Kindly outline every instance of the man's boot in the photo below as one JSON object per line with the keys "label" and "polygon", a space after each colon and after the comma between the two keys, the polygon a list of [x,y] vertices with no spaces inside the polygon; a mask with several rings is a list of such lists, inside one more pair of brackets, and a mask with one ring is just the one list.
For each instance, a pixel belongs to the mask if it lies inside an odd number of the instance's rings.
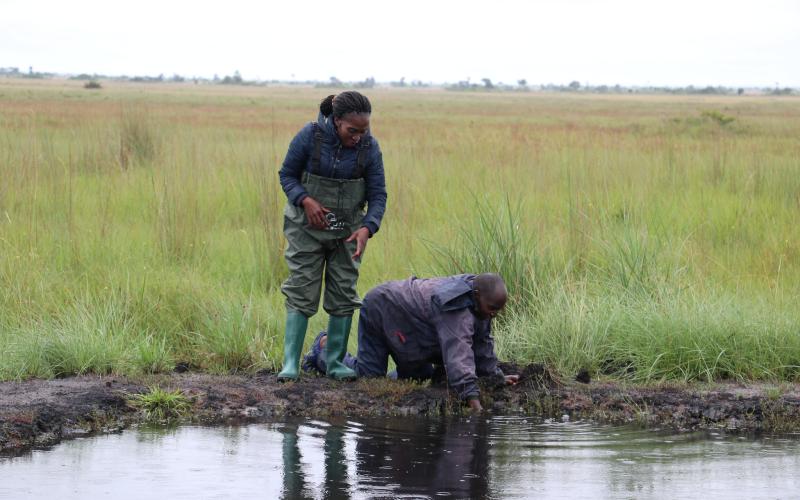
{"label": "man's boot", "polygon": [[336,316],[330,315],[327,333],[326,354],[327,376],[339,380],[352,380],[356,378],[356,372],[344,365],[343,361],[346,351],[352,320],[352,316]]}
{"label": "man's boot", "polygon": [[299,363],[308,323],[308,317],[298,311],[288,310],[287,314],[284,344],[284,356],[283,369],[278,375],[278,382],[293,380],[299,379]]}

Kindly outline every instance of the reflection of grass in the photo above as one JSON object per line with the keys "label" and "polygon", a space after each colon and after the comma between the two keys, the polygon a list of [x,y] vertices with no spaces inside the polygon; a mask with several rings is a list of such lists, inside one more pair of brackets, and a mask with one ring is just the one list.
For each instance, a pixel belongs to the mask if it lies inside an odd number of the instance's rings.
{"label": "reflection of grass", "polygon": [[166,391],[157,386],[149,387],[148,393],[131,395],[128,400],[131,405],[144,413],[146,420],[156,422],[166,421],[180,418],[187,415],[191,408],[191,402],[180,390],[170,391]]}
{"label": "reflection of grass", "polygon": [[[360,293],[385,280],[445,272],[500,271],[513,288],[510,306],[497,325],[496,338],[501,357],[546,363],[571,378],[580,367],[602,375],[643,380],[745,379],[796,380],[800,373],[800,310],[800,225],[796,224],[800,173],[795,137],[800,134],[800,100],[789,98],[503,94],[479,95],[375,90],[373,128],[384,149],[389,204],[381,231],[370,240],[361,270]],[[279,286],[284,277],[281,192],[276,174],[292,135],[316,114],[319,90],[175,85],[124,86],[87,93],[78,82],[63,84],[5,80],[0,101],[0,379],[92,373],[167,373],[178,359],[202,370],[229,373],[280,366],[284,309]],[[307,342],[327,323],[326,313],[313,317]],[[349,351],[357,344],[354,325]]]}

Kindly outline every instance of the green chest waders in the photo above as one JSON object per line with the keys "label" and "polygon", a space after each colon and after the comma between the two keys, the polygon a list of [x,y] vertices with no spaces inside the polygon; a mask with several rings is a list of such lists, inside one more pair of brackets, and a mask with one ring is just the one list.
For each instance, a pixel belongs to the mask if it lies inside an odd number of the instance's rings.
{"label": "green chest waders", "polygon": [[344,242],[362,224],[365,186],[364,179],[345,180],[332,179],[306,173],[303,184],[309,195],[328,209],[328,229],[322,230],[310,228],[304,209],[287,203],[284,212],[284,233],[288,242],[285,256],[290,275],[282,287],[288,308],[301,312],[310,317],[318,310],[324,276],[325,288],[323,307],[328,314],[341,316],[349,315],[361,305],[356,289],[360,262],[351,258],[356,248],[356,241]]}
{"label": "green chest waders", "polygon": [[[360,263],[351,257],[356,249],[356,242],[344,241],[362,225],[366,197],[366,183],[362,176],[365,146],[358,153],[357,179],[337,179],[306,172],[301,180],[309,196],[331,211],[327,216],[329,227],[324,230],[310,228],[304,209],[288,203],[284,210],[284,231],[287,241],[285,257],[289,270],[289,276],[281,288],[289,315],[300,314],[307,319],[318,310],[324,276],[325,288],[323,306],[329,317],[326,359],[329,376],[340,379],[354,378],[356,374],[342,363],[346,348],[353,313],[361,304],[356,288]],[[287,320],[284,367],[278,378],[293,379],[298,377],[300,350],[288,352],[288,346],[297,344],[291,340],[299,336],[301,347],[306,328],[290,333]],[[320,136],[315,132],[315,148],[312,158],[312,171],[318,172]]]}

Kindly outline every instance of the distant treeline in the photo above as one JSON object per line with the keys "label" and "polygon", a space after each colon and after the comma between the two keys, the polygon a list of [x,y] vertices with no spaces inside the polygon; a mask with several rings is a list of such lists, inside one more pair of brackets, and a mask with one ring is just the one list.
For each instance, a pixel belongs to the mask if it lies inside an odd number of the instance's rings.
{"label": "distant treeline", "polygon": [[566,85],[549,83],[550,84],[529,85],[526,80],[518,80],[515,84],[493,83],[489,78],[483,78],[480,84],[468,81],[460,81],[455,84],[444,84],[445,89],[457,91],[535,91],[581,93],[610,94],[645,93],[688,94],[723,95],[740,95],[756,93],[760,94],[787,95],[800,94],[800,89],[795,89],[788,87],[780,88],[776,87],[772,88],[710,86],[698,87],[691,85],[680,87],[658,86],[625,86],[617,84],[613,85],[583,85],[577,81],[573,81]]}
{"label": "distant treeline", "polygon": [[719,95],[767,94],[772,95],[800,95],[800,88],[782,87],[749,87],[697,86],[691,85],[679,87],[661,86],[652,86],[596,85],[582,84],[576,79],[567,84],[529,84],[527,80],[521,79],[514,83],[493,82],[490,78],[483,78],[478,82],[465,80],[454,83],[437,83],[414,80],[407,82],[404,77],[396,81],[384,82],[377,82],[373,76],[361,81],[343,81],[333,75],[326,81],[314,80],[286,80],[274,79],[264,80],[256,79],[250,80],[243,78],[238,70],[231,75],[220,76],[216,73],[213,78],[199,77],[189,77],[176,74],[169,76],[162,74],[156,76],[142,75],[137,76],[92,74],[83,73],[75,75],[67,75],[48,72],[35,72],[31,66],[26,73],[17,67],[0,67],[0,77],[28,78],[33,79],[65,78],[95,82],[99,80],[150,83],[186,83],[255,86],[278,85],[299,85],[326,88],[340,88],[407,87],[436,87],[454,91],[495,92],[499,91],[520,92],[531,91],[610,94],[645,93]]}

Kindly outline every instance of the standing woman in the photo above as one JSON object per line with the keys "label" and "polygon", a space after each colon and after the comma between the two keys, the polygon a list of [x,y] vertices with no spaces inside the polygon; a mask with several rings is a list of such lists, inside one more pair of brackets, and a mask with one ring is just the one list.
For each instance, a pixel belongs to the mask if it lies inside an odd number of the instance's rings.
{"label": "standing woman", "polygon": [[369,128],[371,105],[366,97],[356,91],[348,91],[322,100],[317,121],[308,124],[293,138],[279,174],[281,184],[288,200],[284,213],[284,233],[288,241],[285,256],[290,274],[282,286],[287,308],[283,369],[278,375],[278,381],[293,380],[299,378],[299,362],[309,318],[317,313],[324,276],[325,285],[323,307],[329,315],[327,343],[327,376],[342,380],[355,378],[355,372],[341,363],[346,351],[353,313],[361,304],[356,287],[361,259],[368,241],[378,230],[385,210],[387,196],[381,152],[377,140],[370,135]]}

